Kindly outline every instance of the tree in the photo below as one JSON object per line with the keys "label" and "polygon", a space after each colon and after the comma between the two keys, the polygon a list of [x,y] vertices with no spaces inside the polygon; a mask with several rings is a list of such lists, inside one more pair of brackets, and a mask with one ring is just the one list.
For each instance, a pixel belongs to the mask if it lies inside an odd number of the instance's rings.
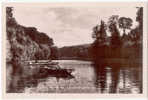
{"label": "tree", "polygon": [[139,23],[137,27],[136,25],[136,28],[132,29],[129,35],[131,40],[133,41],[136,46],[138,43],[142,43],[143,27],[143,7],[136,7],[138,8],[137,13],[136,21]]}
{"label": "tree", "polygon": [[143,24],[143,7],[136,7],[138,8],[136,20],[139,24],[139,26],[141,26],[142,28]]}
{"label": "tree", "polygon": [[13,12],[13,7],[7,7],[6,10],[6,15],[7,19],[12,18],[13,17],[12,10]]}
{"label": "tree", "polygon": [[14,17],[13,16],[13,7],[6,7],[6,25],[9,26],[13,26],[17,25],[17,23]]}
{"label": "tree", "polygon": [[105,43],[107,35],[106,32],[107,27],[106,26],[105,22],[101,20],[101,23],[98,27],[98,25],[93,28],[93,33],[92,37],[95,39],[95,43],[97,43],[97,45],[103,45]]}
{"label": "tree", "polygon": [[118,15],[114,15],[110,17],[108,23],[109,30],[111,33],[111,46],[116,47],[121,45],[121,42],[120,35],[119,31],[117,27],[118,27]]}
{"label": "tree", "polygon": [[136,20],[139,24],[138,29],[139,29],[139,33],[138,31],[139,34],[137,34],[142,40],[143,30],[143,7],[136,7],[138,8]]}
{"label": "tree", "polygon": [[112,15],[109,19],[108,23],[109,25],[116,24],[117,25],[118,24],[118,20],[119,16],[117,15]]}
{"label": "tree", "polygon": [[91,50],[94,60],[95,61],[96,61],[97,63],[98,59],[105,57],[105,52],[104,51],[106,47],[106,45],[107,33],[106,35],[107,26],[104,21],[101,20],[101,21],[100,25],[96,25],[93,29],[93,32],[92,37],[95,39],[93,44],[92,45],[91,49],[93,50]]}
{"label": "tree", "polygon": [[119,28],[123,29],[123,34],[127,33],[126,32],[125,33],[126,29],[130,29],[132,25],[132,21],[133,22],[131,18],[121,17],[120,17],[118,21],[119,25]]}
{"label": "tree", "polygon": [[118,27],[119,26],[118,19],[118,15],[114,15],[110,17],[108,23],[108,27],[111,34],[110,41],[110,50],[108,51],[111,51],[109,54],[110,57],[120,57],[120,55],[121,51],[120,53],[121,49],[120,48],[122,44],[120,34]]}

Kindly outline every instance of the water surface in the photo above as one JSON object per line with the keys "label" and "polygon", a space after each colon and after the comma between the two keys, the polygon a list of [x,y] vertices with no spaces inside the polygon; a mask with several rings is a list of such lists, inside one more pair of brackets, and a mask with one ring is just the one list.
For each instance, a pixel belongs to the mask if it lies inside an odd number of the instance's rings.
{"label": "water surface", "polygon": [[112,65],[108,66],[102,65],[94,65],[92,62],[88,61],[68,60],[58,60],[60,67],[65,68],[70,68],[75,69],[72,73],[72,75],[75,77],[71,79],[61,78],[58,80],[54,77],[49,77],[41,79],[38,80],[38,83],[36,87],[26,87],[24,92],[35,93],[141,93],[142,88],[141,73],[141,68],[139,67],[130,66],[120,67],[120,65],[116,66]]}

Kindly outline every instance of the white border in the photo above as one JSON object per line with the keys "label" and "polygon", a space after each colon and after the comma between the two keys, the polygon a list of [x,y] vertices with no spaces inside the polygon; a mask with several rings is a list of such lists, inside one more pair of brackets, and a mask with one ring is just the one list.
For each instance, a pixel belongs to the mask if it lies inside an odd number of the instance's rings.
{"label": "white border", "polygon": [[[148,28],[147,23],[148,19],[147,21],[148,16],[147,15],[147,11],[144,10],[144,22],[143,20],[144,24],[143,22],[144,26],[143,41],[143,49],[144,47],[143,52],[144,52],[143,57],[144,57],[143,59],[143,63],[146,67],[144,67],[145,69],[143,70],[146,76],[148,76],[147,72],[147,66],[148,68],[147,63],[147,40],[148,36],[147,33],[148,31],[147,26]],[[90,95],[89,93],[89,96],[85,94],[75,94],[77,95],[73,94],[75,95],[70,95],[70,98],[68,99],[77,98],[83,97],[80,99],[85,98],[85,100],[88,96],[88,98],[93,99],[98,98],[98,96],[96,96],[93,94]],[[64,98],[66,96],[67,99],[67,94],[62,95],[64,94],[52,94],[50,97],[55,99],[58,98],[60,99],[61,97]],[[142,99],[145,100],[148,98],[144,98],[140,96],[142,95],[137,95],[133,94],[135,95],[130,95],[130,100],[132,100],[132,97],[136,97],[137,99],[137,100],[141,99],[140,100]],[[144,95],[147,95],[147,84],[147,80],[145,77],[143,80],[144,86],[142,87],[146,88],[145,90],[144,90],[146,94]],[[99,95],[100,98],[101,96],[103,100],[105,100],[107,96],[107,98],[109,98],[111,94],[103,94]],[[43,94],[31,94],[31,96],[39,96],[40,100],[41,99],[45,98],[45,95]],[[30,96],[28,97],[28,93],[27,95],[23,95],[14,94],[10,95],[8,95],[13,97],[17,96],[21,98],[23,97],[21,96],[26,96],[27,98],[30,98]],[[111,96],[112,98],[111,100],[115,97],[118,97],[116,96],[121,97],[121,94],[116,94]],[[21,0],[10,0],[9,2],[13,2],[19,1]],[[127,94],[123,95],[122,96],[122,97],[126,97],[126,99],[128,99],[127,96],[128,98]],[[31,0],[24,0],[20,2],[30,1]],[[56,1],[51,1],[48,3],[52,2],[55,2],[59,0],[54,0]],[[63,2],[68,0],[62,0],[59,2]],[[138,0],[130,0],[135,2],[132,3],[134,3]],[[39,0],[37,1],[38,3],[36,4],[40,3],[40,1],[40,0]],[[41,1],[46,1],[48,0],[42,0]],[[73,2],[72,0],[70,1],[67,2]],[[86,0],[89,2],[90,2],[90,0]],[[122,1],[126,1],[124,0],[119,0]],[[3,47],[1,50],[4,48],[4,44]],[[1,59],[0,59],[1,62],[3,60]],[[106,0],[104,1],[108,1],[110,0]],[[142,1],[146,1],[148,0],[144,0]],[[5,29],[4,26],[3,29]],[[2,52],[0,53],[1,55],[2,53]],[[95,1],[97,0],[92,0]],[[113,0],[116,1],[118,0]],[[4,37],[4,32],[3,35]],[[1,40],[0,42],[2,43]],[[1,43],[0,46],[2,45]],[[8,4],[8,0],[7,1]],[[84,0],[80,0],[82,1]],[[33,2],[32,0],[31,2]],[[118,99],[120,98],[116,98]],[[4,54],[4,51],[3,52]]]}

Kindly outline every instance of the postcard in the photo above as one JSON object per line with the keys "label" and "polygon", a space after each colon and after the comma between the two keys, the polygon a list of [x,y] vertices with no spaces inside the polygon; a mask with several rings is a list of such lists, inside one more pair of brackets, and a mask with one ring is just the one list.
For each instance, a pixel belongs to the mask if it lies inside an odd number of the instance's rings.
{"label": "postcard", "polygon": [[147,97],[147,6],[145,2],[92,2],[88,3],[84,2],[62,3],[55,2],[43,3],[12,3],[3,3],[3,64],[2,68],[3,86],[3,96],[6,98],[13,98],[26,97],[30,98],[34,97],[43,98],[49,97],[54,98],[87,98],[110,97]]}

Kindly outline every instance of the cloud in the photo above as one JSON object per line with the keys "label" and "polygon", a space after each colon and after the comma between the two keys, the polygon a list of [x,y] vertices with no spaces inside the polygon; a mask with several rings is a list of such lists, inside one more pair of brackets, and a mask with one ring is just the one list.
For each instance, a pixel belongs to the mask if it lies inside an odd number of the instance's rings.
{"label": "cloud", "polygon": [[[81,7],[77,8],[69,7],[61,7],[57,8],[45,7],[16,7],[18,6],[14,7],[14,16],[18,22],[20,24],[26,26],[31,26],[35,27],[40,31],[46,33],[51,37],[52,37],[55,43],[55,45],[59,46],[63,46],[72,45],[89,43],[93,42],[92,37],[91,39],[92,28],[96,25],[100,23],[100,20],[104,20],[106,22],[111,15],[118,15],[122,17],[123,16],[132,18],[134,22],[134,25],[136,25],[136,20],[135,22],[136,14],[136,8],[132,7],[128,7],[124,8],[120,7],[116,8],[102,7],[98,7],[86,8]],[[127,11],[129,12],[131,13],[127,13]]]}

